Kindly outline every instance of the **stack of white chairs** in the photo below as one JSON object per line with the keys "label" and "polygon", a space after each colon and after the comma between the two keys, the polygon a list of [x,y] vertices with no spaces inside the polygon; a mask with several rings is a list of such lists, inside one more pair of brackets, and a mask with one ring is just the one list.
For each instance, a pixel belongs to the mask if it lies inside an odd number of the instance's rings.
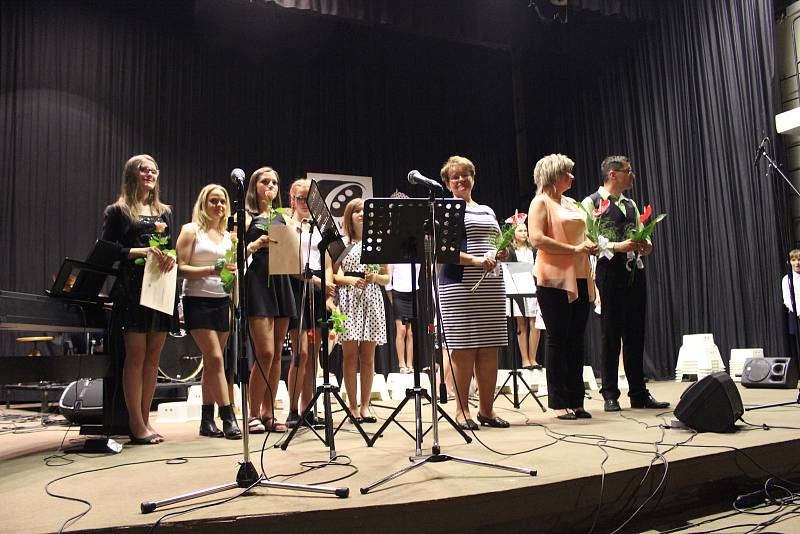
{"label": "stack of white chairs", "polygon": [[681,382],[687,376],[699,380],[715,372],[726,371],[718,348],[714,342],[713,334],[709,333],[683,335],[683,343],[679,351],[675,374],[675,382]]}

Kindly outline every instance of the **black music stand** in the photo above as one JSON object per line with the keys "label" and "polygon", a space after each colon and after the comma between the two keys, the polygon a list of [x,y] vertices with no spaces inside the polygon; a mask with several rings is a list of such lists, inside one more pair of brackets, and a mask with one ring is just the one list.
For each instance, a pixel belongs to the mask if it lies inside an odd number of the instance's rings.
{"label": "black music stand", "polygon": [[[243,453],[235,481],[156,501],[144,501],[139,504],[142,513],[150,513],[162,507],[237,488],[247,490],[262,487],[331,494],[344,498],[349,496],[349,488],[338,488],[270,481],[265,474],[259,474],[250,459],[248,416],[248,398],[247,391],[250,372],[245,348],[248,341],[247,314],[247,296],[244,272],[246,256],[245,251],[245,183],[237,180],[236,184],[238,192],[234,200],[234,209],[237,233],[237,270],[239,274],[237,278],[239,294],[239,306],[235,310],[235,318],[233,326],[234,349],[237,353],[238,375],[242,400],[242,437]],[[235,223],[232,216],[229,220],[229,227]]]}
{"label": "black music stand", "polygon": [[[363,263],[380,258],[395,246],[402,254],[399,263],[413,262],[416,257],[422,257],[422,290],[418,296],[422,305],[415,310],[415,323],[418,332],[424,332],[424,337],[415,334],[414,341],[415,346],[414,363],[415,387],[407,390],[406,397],[387,420],[372,440],[376,439],[410,398],[415,399],[416,445],[415,455],[409,458],[412,464],[360,489],[362,494],[428,463],[438,463],[452,461],[536,476],[535,470],[505,466],[441,453],[438,434],[438,421],[441,414],[468,442],[472,441],[455,422],[439,407],[435,384],[435,366],[432,361],[429,368],[432,396],[428,398],[426,390],[419,387],[419,358],[423,349],[428,354],[433,354],[433,343],[436,330],[433,319],[434,305],[431,276],[438,260],[457,263],[460,257],[460,238],[462,233],[466,203],[460,199],[444,199],[437,201],[432,190],[428,199],[371,199],[365,202]],[[426,398],[431,402],[432,414],[433,445],[430,456],[421,454],[422,433],[421,398]],[[416,227],[419,223],[411,221],[422,221],[422,236],[417,235]],[[398,238],[404,231],[410,234],[405,240]],[[423,208],[422,217],[418,215],[420,204]],[[409,232],[409,226],[415,230]]]}
{"label": "black music stand", "polygon": [[[512,369],[500,387],[495,396],[495,401],[501,394],[511,401],[503,390],[510,380],[512,381],[513,405],[516,409],[520,408],[521,404],[528,396],[532,396],[544,413],[546,410],[534,392],[531,386],[527,383],[517,365],[517,348],[518,342],[516,334],[516,327],[514,307],[514,299],[519,298],[524,308],[524,297],[536,297],[534,280],[529,268],[527,273],[511,273],[516,268],[512,266],[518,264],[531,265],[521,262],[501,263],[504,274],[505,288],[510,310],[510,318],[509,337],[511,348],[510,356]],[[530,281],[525,280],[525,285],[534,290],[520,288],[515,284],[514,274],[519,275],[526,274],[530,277]],[[518,381],[522,381],[528,392],[520,399]]]}
{"label": "black music stand", "polygon": [[[366,201],[364,207],[364,221],[362,263],[390,264],[408,264],[412,272],[412,295],[417,295],[417,279],[415,275],[419,265],[423,266],[422,274],[423,288],[430,283],[425,264],[425,225],[430,215],[428,199],[413,199],[374,198]],[[413,366],[414,386],[406,390],[406,396],[392,412],[372,438],[373,445],[392,421],[415,440],[417,456],[421,455],[423,437],[430,429],[422,432],[422,399],[434,404],[426,389],[421,387],[420,371],[423,367],[428,366],[432,392],[435,397],[435,360],[433,351],[422,334],[432,322],[419,314],[418,300],[414,298],[412,302],[412,327],[414,343]],[[464,204],[456,200],[438,200],[436,204],[437,225],[440,229],[435,249],[440,252],[439,261],[445,263],[457,263],[459,259],[458,237],[462,224]],[[414,399],[416,435],[412,435],[396,419],[407,403]],[[435,418],[444,417],[468,444],[472,440],[457,423],[436,403]],[[424,290],[420,298],[425,299],[426,294]],[[426,358],[423,364],[423,354]]]}
{"label": "black music stand", "polygon": [[[321,436],[312,425],[299,424],[292,429],[280,445],[281,449],[285,450],[301,426],[307,426],[329,449],[330,460],[336,460],[335,435],[347,420],[351,421],[368,446],[372,446],[373,442],[365,432],[340,395],[338,387],[330,383],[330,367],[328,345],[328,335],[330,324],[329,314],[326,309],[325,318],[321,325],[323,384],[317,387],[314,395],[306,408],[300,416],[300,422],[305,421],[310,414],[314,413],[317,400],[323,397],[325,435]],[[319,190],[316,181],[312,180],[307,196],[307,204],[312,217],[322,236],[319,247],[321,258],[327,263],[326,252],[330,257],[333,264],[338,263],[350,250],[344,244],[336,224]],[[333,416],[331,406],[331,396],[336,400],[346,415],[335,429],[333,425]],[[322,264],[321,287],[326,291],[325,263]]]}
{"label": "black music stand", "polygon": [[[66,257],[63,261],[51,288],[45,292],[48,296],[66,301],[82,309],[86,306],[101,306],[111,299],[107,296],[101,296],[101,292],[109,293],[119,274],[118,270],[113,267],[115,250],[113,245],[98,239],[86,262]],[[80,435],[105,435],[105,438],[89,438],[81,445],[65,449],[69,453],[120,453],[123,447],[109,436],[128,433],[127,420],[127,410],[117,392],[117,388],[121,382],[122,365],[114,357],[103,381],[103,419],[101,424],[83,424],[80,428]],[[77,392],[79,379],[74,382],[76,403],[73,408],[76,412],[80,409]],[[87,347],[90,347],[89,336],[86,332]]]}

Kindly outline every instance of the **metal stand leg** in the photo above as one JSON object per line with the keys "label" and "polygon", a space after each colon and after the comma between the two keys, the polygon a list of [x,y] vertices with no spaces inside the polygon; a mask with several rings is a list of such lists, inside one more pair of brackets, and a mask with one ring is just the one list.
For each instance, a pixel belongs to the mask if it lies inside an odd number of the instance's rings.
{"label": "metal stand leg", "polygon": [[[501,392],[511,378],[512,382],[513,402],[514,408],[519,409],[522,403],[528,396],[532,396],[541,409],[543,413],[547,411],[531,387],[522,376],[521,372],[517,367],[516,361],[517,351],[516,347],[518,343],[516,332],[516,326],[513,301],[514,295],[507,295],[508,300],[511,313],[510,317],[509,338],[509,344],[511,347],[511,354],[512,370],[495,395],[495,401],[502,393],[508,400],[508,396]],[[518,379],[525,385],[527,392],[520,400],[519,395],[519,387],[517,381]]]}

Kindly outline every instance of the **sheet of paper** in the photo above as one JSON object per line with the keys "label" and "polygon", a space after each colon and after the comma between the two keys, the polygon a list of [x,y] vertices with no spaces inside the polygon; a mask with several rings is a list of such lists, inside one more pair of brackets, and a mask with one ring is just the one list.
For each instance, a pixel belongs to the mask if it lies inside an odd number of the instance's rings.
{"label": "sheet of paper", "polygon": [[280,225],[276,224],[271,226],[270,231],[269,262],[269,271],[271,275],[286,274],[300,275],[302,270],[300,255],[300,234],[297,227],[292,225]]}
{"label": "sheet of paper", "polygon": [[508,295],[535,296],[536,292],[536,287],[535,280],[532,273],[533,264],[524,262],[509,262],[507,263],[501,263],[507,296]]}
{"label": "sheet of paper", "polygon": [[177,264],[169,272],[164,273],[160,270],[158,262],[154,257],[152,253],[148,253],[146,260],[140,301],[140,305],[151,308],[169,315],[173,315],[175,302],[177,279]]}

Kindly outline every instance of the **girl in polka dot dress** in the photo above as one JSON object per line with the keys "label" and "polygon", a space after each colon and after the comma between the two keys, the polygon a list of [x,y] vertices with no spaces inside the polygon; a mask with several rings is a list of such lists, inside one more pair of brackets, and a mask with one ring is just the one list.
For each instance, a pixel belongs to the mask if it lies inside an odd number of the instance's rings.
{"label": "girl in polka dot dress", "polygon": [[[347,331],[338,338],[342,345],[343,357],[343,377],[347,393],[349,407],[360,423],[376,423],[376,418],[369,413],[369,403],[374,371],[375,346],[387,342],[385,311],[381,287],[389,283],[388,265],[370,266],[361,263],[361,245],[364,201],[358,197],[347,204],[344,214],[344,230],[347,244],[355,244],[339,265],[333,265],[333,279],[336,285],[337,304],[341,312],[349,316],[344,325]],[[360,368],[361,398],[357,399],[357,372]]]}

